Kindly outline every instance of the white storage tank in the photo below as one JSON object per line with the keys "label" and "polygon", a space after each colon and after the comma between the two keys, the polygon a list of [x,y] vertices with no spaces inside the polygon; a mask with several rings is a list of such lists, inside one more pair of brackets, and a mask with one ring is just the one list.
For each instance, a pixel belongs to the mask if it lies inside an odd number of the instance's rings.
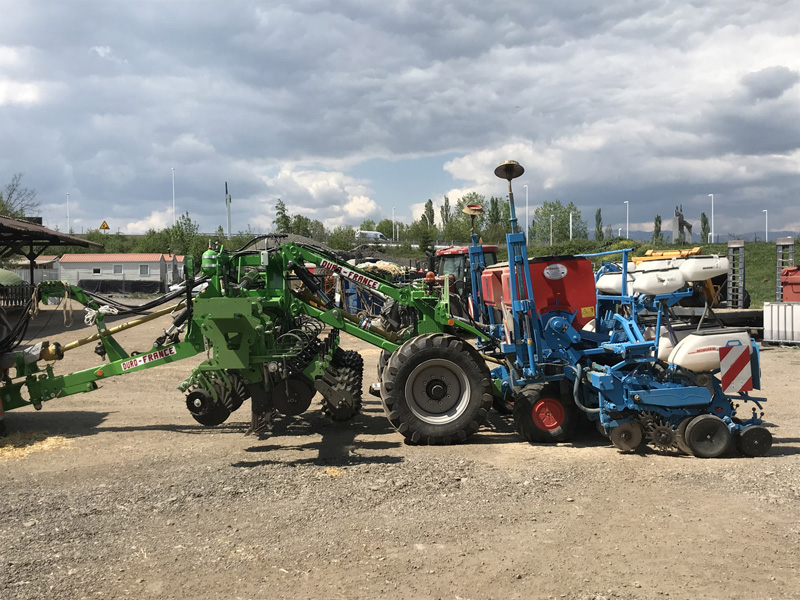
{"label": "white storage tank", "polygon": [[800,343],[800,302],[766,302],[763,306],[763,315],[764,331],[763,340],[767,342],[790,343]]}

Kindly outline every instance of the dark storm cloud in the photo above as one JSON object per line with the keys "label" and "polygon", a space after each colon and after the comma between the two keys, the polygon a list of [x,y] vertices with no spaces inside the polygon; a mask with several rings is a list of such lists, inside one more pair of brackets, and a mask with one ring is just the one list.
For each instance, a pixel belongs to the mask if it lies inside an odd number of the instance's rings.
{"label": "dark storm cloud", "polygon": [[746,87],[751,98],[755,100],[770,99],[774,99],[779,97],[786,91],[795,85],[800,79],[800,74],[784,66],[773,66],[746,75],[742,77],[742,84]]}

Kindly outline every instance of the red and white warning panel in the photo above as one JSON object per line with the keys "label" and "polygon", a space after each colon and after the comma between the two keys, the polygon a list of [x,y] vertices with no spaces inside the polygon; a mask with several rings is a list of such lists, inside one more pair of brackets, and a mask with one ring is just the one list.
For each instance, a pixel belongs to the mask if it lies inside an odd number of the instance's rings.
{"label": "red and white warning panel", "polygon": [[752,371],[751,363],[750,346],[746,345],[724,346],[719,348],[721,377],[722,377],[722,389],[725,394],[736,393],[753,390]]}

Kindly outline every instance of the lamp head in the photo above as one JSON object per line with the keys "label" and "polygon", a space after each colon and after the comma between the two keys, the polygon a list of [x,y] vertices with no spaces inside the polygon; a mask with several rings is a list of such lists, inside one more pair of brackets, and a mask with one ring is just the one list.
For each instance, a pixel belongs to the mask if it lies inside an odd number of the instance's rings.
{"label": "lamp head", "polygon": [[510,180],[520,177],[524,173],[524,169],[517,161],[505,161],[498,166],[495,170],[495,174],[498,178]]}

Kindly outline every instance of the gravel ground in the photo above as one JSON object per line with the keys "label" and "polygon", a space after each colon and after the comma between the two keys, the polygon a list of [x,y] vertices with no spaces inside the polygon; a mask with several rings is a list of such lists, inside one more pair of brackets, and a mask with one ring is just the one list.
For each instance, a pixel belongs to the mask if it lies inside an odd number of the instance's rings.
{"label": "gravel ground", "polygon": [[[800,363],[800,352],[793,348],[765,348],[762,355],[767,417],[774,425],[775,444],[768,457],[749,459],[734,454],[709,461],[649,452],[623,456],[587,426],[570,445],[533,446],[520,441],[509,418],[492,413],[491,422],[466,444],[450,447],[409,447],[389,426],[378,401],[365,394],[364,413],[348,424],[332,424],[315,409],[299,417],[280,419],[269,439],[245,437],[248,404],[217,429],[200,427],[189,416],[177,386],[199,358],[104,382],[101,390],[48,403],[41,412],[23,410],[7,413],[8,430],[64,442],[30,447],[27,456],[0,460],[0,598],[7,600],[38,598],[441,598],[460,599],[563,598],[596,599],[800,598],[800,411],[792,375]],[[30,327],[34,335],[66,343],[87,332],[76,326],[66,332],[50,308]],[[146,325],[119,336],[126,349],[146,349],[160,331]],[[57,372],[77,370],[100,362],[88,347],[69,353]],[[356,339],[345,337],[343,346],[361,351],[365,359],[365,384],[370,382],[379,353]]]}

